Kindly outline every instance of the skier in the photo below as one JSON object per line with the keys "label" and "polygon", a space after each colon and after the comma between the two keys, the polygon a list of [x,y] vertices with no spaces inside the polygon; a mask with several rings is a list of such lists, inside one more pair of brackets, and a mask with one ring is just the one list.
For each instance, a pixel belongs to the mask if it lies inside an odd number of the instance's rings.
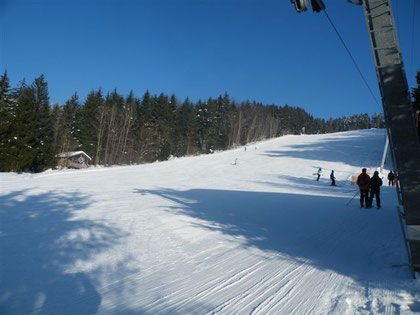
{"label": "skier", "polygon": [[322,170],[323,169],[319,168],[316,174],[317,176],[317,181],[319,181],[320,177],[322,174]]}
{"label": "skier", "polygon": [[336,186],[334,172],[334,170],[332,170],[330,176],[331,182],[331,186]]}
{"label": "skier", "polygon": [[360,194],[360,205],[361,209],[364,205],[364,202],[367,208],[369,205],[369,199],[368,195],[369,193],[370,177],[366,172],[366,168],[362,168],[362,173],[358,176],[357,181],[357,185],[359,186]]}
{"label": "skier", "polygon": [[374,196],[376,199],[376,203],[377,209],[381,208],[380,193],[380,186],[382,186],[382,180],[379,176],[378,170],[377,172],[376,170],[370,181],[370,194],[369,203],[368,207],[371,208],[372,206]]}
{"label": "skier", "polygon": [[391,186],[391,183],[393,187],[395,184],[395,176],[393,172],[392,173],[392,169],[387,176],[388,180],[388,185]]}

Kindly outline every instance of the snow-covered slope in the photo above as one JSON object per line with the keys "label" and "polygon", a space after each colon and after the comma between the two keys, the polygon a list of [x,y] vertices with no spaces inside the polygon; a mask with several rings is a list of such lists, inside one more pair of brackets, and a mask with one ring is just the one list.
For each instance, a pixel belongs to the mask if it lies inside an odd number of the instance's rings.
{"label": "snow-covered slope", "polygon": [[[386,184],[382,189],[383,209],[360,209],[357,195],[350,203],[357,190],[349,181],[362,167],[375,168],[379,166],[385,140],[384,130],[364,130],[337,134],[304,136],[287,136],[229,151],[138,166],[52,171],[34,175],[1,174],[0,219],[0,314],[206,314],[408,314],[420,312],[420,282],[411,279],[396,211],[396,192]],[[328,177],[333,168],[339,187],[331,187]],[[323,175],[318,183],[313,174],[322,166]]]}

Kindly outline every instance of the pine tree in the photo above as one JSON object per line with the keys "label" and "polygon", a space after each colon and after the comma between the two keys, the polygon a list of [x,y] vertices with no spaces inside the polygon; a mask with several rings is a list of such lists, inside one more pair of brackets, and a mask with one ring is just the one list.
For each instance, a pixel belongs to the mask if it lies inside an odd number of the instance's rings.
{"label": "pine tree", "polygon": [[39,172],[54,165],[54,153],[52,145],[52,140],[53,134],[48,92],[48,85],[43,75],[39,76],[41,77],[36,78],[31,86],[28,86],[24,79],[14,93],[15,103],[13,113],[13,118],[10,127],[10,136],[8,140],[8,150],[10,158],[9,170],[20,172],[24,170],[29,170],[35,172]]}
{"label": "pine tree", "polygon": [[156,134],[158,146],[157,156],[158,160],[166,160],[171,153],[171,148],[172,144],[171,140],[174,128],[174,116],[176,105],[176,99],[172,99],[172,105],[167,96],[162,93],[156,100],[154,110],[154,115],[156,122],[157,132]]}
{"label": "pine tree", "polygon": [[140,137],[139,141],[137,145],[139,154],[139,160],[142,162],[148,162],[157,160],[160,144],[157,135],[157,125],[155,107],[157,97],[152,97],[149,91],[146,91],[143,96],[138,109],[138,114],[137,116],[139,124],[139,132]]}
{"label": "pine tree", "polygon": [[225,93],[223,97],[219,96],[217,100],[214,101],[214,110],[212,110],[212,114],[213,118],[212,126],[213,144],[216,150],[224,150],[228,148],[228,139],[229,129],[228,116],[227,114],[229,109],[230,99],[228,93]]}
{"label": "pine tree", "polygon": [[7,74],[7,70],[0,78],[0,171],[12,171],[11,165],[13,156],[11,150],[11,142],[13,139],[12,125],[14,118],[15,102],[12,96],[10,85],[10,81]]}
{"label": "pine tree", "polygon": [[167,159],[169,156],[174,154],[176,145],[175,140],[175,134],[177,126],[177,115],[178,101],[175,95],[171,95],[166,105],[164,121],[166,127],[164,132],[166,140],[166,145],[165,150],[162,151],[162,158]]}
{"label": "pine tree", "polygon": [[180,106],[177,110],[176,115],[176,122],[175,137],[174,144],[175,142],[174,154],[177,156],[181,156],[194,154],[198,151],[197,144],[197,132],[196,109],[191,101],[187,98]]}
{"label": "pine tree", "polygon": [[15,91],[16,104],[15,113],[11,128],[12,137],[10,139],[10,145],[9,150],[11,162],[10,166],[10,170],[20,172],[24,170],[33,170],[33,166],[36,155],[36,148],[38,145],[36,127],[35,123],[37,116],[35,102],[36,98],[34,89],[26,84],[25,80],[23,80]]}
{"label": "pine tree", "polygon": [[211,118],[208,103],[203,101],[199,100],[196,106],[197,110],[196,117],[198,128],[198,133],[199,149],[201,153],[208,153],[212,150],[211,145],[209,142],[209,134],[211,123]]}
{"label": "pine tree", "polygon": [[100,136],[103,126],[103,118],[100,114],[100,109],[103,105],[104,101],[101,89],[97,91],[91,91],[87,97],[83,107],[78,111],[76,135],[78,141],[81,149],[93,158],[95,165],[99,163],[99,157],[98,153],[102,145]]}
{"label": "pine tree", "polygon": [[53,131],[48,92],[48,85],[43,74],[41,76],[35,79],[32,85],[35,97],[34,103],[35,111],[35,120],[34,124],[35,128],[36,142],[35,146],[33,147],[36,151],[36,155],[31,168],[36,172],[42,171],[47,167],[53,166],[54,157],[53,144]]}

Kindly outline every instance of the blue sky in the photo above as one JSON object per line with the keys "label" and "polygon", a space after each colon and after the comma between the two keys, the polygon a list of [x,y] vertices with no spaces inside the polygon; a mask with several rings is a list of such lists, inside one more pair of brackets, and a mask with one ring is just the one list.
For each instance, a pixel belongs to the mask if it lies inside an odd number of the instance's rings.
{"label": "blue sky", "polygon": [[[63,104],[76,90],[83,101],[88,91],[101,87],[105,92],[115,89],[125,95],[131,90],[139,97],[148,89],[152,93],[175,94],[181,101],[187,97],[193,100],[215,97],[226,92],[238,102],[248,99],[270,104],[300,106],[316,117],[329,118],[366,112],[370,114],[381,111],[381,107],[376,104],[323,13],[317,14],[310,12],[297,14],[289,0],[68,0],[0,0],[0,68],[3,73],[6,68],[14,86],[24,77],[30,82],[42,73],[48,81],[51,102]],[[362,7],[349,4],[346,0],[325,0],[327,11],[342,35],[379,101],[380,97]],[[415,85],[415,73],[420,67],[420,0],[393,0],[393,8],[410,88]]]}

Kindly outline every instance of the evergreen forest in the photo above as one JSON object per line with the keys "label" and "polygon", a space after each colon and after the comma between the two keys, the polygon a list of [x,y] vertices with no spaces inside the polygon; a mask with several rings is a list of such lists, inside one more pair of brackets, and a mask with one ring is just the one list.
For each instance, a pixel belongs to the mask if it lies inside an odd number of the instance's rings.
{"label": "evergreen forest", "polygon": [[[92,157],[92,164],[106,166],[135,164],[166,160],[171,157],[211,153],[217,150],[225,150],[269,138],[287,135],[328,133],[385,126],[382,114],[360,114],[347,117],[325,119],[315,118],[300,107],[268,105],[253,101],[237,102],[226,93],[218,97],[194,102],[188,99],[181,101],[174,95],[153,95],[147,91],[140,98],[132,92],[122,96],[117,90],[105,92],[100,89],[92,90],[83,101],[75,94],[63,104],[50,104],[47,80],[41,75],[29,84],[24,79],[15,87],[11,87],[7,71],[0,75],[0,171],[5,172],[11,171],[18,172],[26,171],[37,172],[56,167],[58,153],[73,151],[83,151]],[[420,100],[418,88],[412,92],[417,110]],[[416,79],[420,85],[420,70]]]}

